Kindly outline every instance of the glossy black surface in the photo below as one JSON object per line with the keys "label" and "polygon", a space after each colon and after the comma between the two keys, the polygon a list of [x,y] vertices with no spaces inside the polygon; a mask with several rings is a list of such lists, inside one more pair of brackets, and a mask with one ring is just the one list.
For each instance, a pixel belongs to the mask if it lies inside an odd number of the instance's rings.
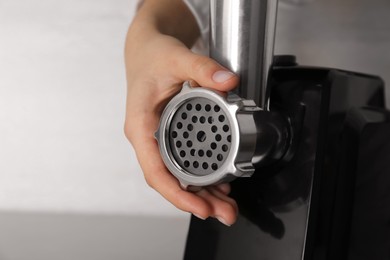
{"label": "glossy black surface", "polygon": [[340,212],[333,217],[334,221],[332,229],[330,259],[345,259],[354,260],[377,259],[390,259],[390,112],[371,107],[369,108],[351,109],[347,115],[341,139],[342,151],[342,158],[339,170],[344,173],[344,179],[340,173],[337,188],[337,201],[334,212]]}
{"label": "glossy black surface", "polygon": [[[342,136],[349,137],[346,116],[350,109],[371,106],[380,109],[384,108],[383,82],[377,77],[330,69],[291,66],[275,68],[272,75],[271,111],[278,111],[291,121],[294,135],[290,149],[284,159],[270,166],[259,168],[252,178],[240,178],[232,183],[232,196],[237,200],[240,210],[240,215],[236,224],[228,228],[211,219],[204,221],[192,218],[187,243],[185,259],[268,259],[272,260],[319,259],[344,259],[348,255],[352,255],[354,251],[348,251],[354,240],[349,238],[359,224],[347,224],[359,220],[356,211],[360,208],[352,205],[355,197],[359,197],[360,190],[356,190],[353,181],[356,177],[358,157],[347,160],[348,151],[352,149],[350,143],[343,141]],[[376,215],[385,214],[384,209],[376,208]],[[384,174],[381,181],[390,183],[389,177]],[[390,159],[382,162],[390,167]],[[390,205],[390,201],[382,198],[382,202]],[[386,229],[384,222],[378,226]],[[386,139],[383,135],[379,140]]]}

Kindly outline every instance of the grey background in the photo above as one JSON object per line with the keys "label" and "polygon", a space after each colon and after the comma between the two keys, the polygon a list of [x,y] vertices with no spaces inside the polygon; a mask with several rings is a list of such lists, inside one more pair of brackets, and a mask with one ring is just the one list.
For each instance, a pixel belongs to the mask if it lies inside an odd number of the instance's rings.
{"label": "grey background", "polygon": [[[303,2],[291,0],[282,2],[279,7],[275,54],[297,54],[299,64],[319,66],[332,67],[367,73],[380,76],[390,85],[390,0],[312,0],[303,5],[289,4],[295,2]],[[386,93],[388,105],[390,101],[390,90]]]}
{"label": "grey background", "polygon": [[[98,259],[181,259],[188,225],[188,215],[178,211],[145,184],[134,154],[123,135],[123,125],[125,101],[125,78],[123,60],[123,44],[126,31],[134,11],[135,1],[129,0],[112,1],[108,0],[43,0],[39,1],[17,0],[0,0],[0,260],[65,259],[79,260]],[[390,83],[390,0],[316,0],[303,4],[280,3],[276,44],[276,54],[297,54],[300,64],[335,67],[380,75]],[[386,101],[390,102],[389,90]]]}

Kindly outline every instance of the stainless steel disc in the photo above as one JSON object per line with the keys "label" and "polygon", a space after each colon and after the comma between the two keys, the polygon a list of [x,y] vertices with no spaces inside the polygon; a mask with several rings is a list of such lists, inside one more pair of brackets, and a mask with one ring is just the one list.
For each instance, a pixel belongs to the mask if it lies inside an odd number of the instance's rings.
{"label": "stainless steel disc", "polygon": [[180,166],[189,173],[200,176],[209,174],[219,169],[225,161],[229,152],[231,144],[231,137],[230,123],[226,114],[219,105],[207,98],[200,97],[187,100],[177,110],[173,116],[169,127],[170,143],[169,142],[173,157]]}

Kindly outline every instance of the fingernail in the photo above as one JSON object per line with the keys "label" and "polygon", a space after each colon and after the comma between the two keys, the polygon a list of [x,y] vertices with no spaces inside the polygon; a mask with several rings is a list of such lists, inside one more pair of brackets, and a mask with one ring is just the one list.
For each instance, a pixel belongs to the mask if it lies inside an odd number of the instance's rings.
{"label": "fingernail", "polygon": [[218,71],[213,74],[212,78],[214,82],[221,83],[226,81],[235,76],[235,74],[231,72],[225,71]]}
{"label": "fingernail", "polygon": [[218,221],[227,226],[229,227],[232,225],[227,224],[227,222],[221,217],[217,216],[215,217],[219,220]]}
{"label": "fingernail", "polygon": [[193,215],[200,219],[205,220],[207,218],[204,218],[198,215],[193,213]]}

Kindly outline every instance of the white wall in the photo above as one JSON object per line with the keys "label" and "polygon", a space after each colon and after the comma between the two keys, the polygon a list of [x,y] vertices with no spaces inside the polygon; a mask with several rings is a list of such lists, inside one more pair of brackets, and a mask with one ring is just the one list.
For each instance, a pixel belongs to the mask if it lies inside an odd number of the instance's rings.
{"label": "white wall", "polygon": [[297,0],[285,0],[280,3],[278,18],[275,54],[296,54],[299,64],[327,67],[332,67],[377,75],[383,78],[387,84],[386,100],[389,108],[390,102],[390,53],[389,49],[390,43],[390,0],[355,0],[351,1],[329,0],[311,0],[305,5],[298,5],[286,4],[286,2],[297,2]]}
{"label": "white wall", "polygon": [[135,8],[135,0],[81,0],[56,1],[2,0],[0,4],[0,210],[15,210],[118,213],[178,216],[186,217],[146,185],[134,154],[123,133],[123,128],[126,88],[123,58],[124,38]]}

